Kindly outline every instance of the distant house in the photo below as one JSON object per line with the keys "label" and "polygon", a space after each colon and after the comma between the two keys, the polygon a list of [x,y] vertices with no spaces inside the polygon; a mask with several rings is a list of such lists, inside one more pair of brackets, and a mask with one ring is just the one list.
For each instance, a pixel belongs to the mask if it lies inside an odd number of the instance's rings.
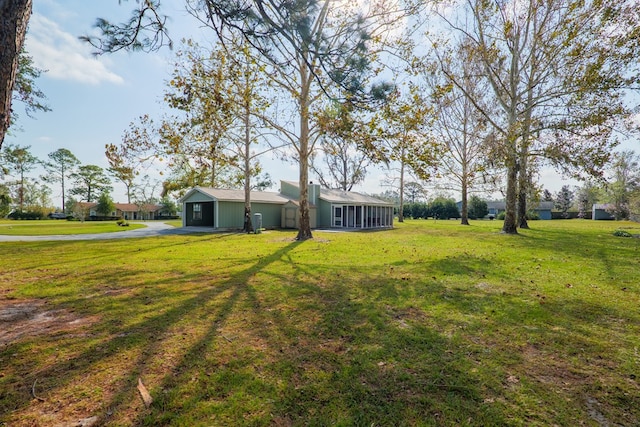
{"label": "distant house", "polygon": [[615,216],[608,211],[613,206],[610,204],[594,204],[592,207],[592,220],[614,220]]}
{"label": "distant house", "polygon": [[151,204],[115,203],[116,215],[127,220],[153,220],[167,218],[173,218],[170,213],[164,209],[163,205]]}
{"label": "distant house", "polygon": [[495,202],[489,201],[491,202],[487,202],[488,212],[487,216],[484,217],[487,218],[496,218],[500,213],[505,211],[506,209],[506,203],[504,202]]}
{"label": "distant house", "polygon": [[552,220],[552,211],[554,207],[554,202],[550,201],[543,201],[538,203],[536,206],[531,208],[532,210],[536,212],[541,220]]}
{"label": "distant house", "polygon": [[[354,192],[326,189],[317,184],[308,184],[311,228],[384,228],[393,226],[394,204],[373,197]],[[178,201],[183,204],[183,226],[202,226],[220,229],[241,229],[244,224],[244,192],[240,190],[230,190],[195,187]],[[297,182],[281,181],[280,192],[251,191],[252,214],[261,214],[263,228],[297,228],[299,224],[299,204],[300,190]]]}
{"label": "distant house", "polygon": [[[148,204],[114,203],[114,210],[107,217],[122,218],[128,220],[151,220],[167,218],[173,218],[164,209],[162,205]],[[103,216],[97,212],[96,208],[98,204],[94,202],[78,202],[78,204],[84,213],[86,219],[101,217]]]}

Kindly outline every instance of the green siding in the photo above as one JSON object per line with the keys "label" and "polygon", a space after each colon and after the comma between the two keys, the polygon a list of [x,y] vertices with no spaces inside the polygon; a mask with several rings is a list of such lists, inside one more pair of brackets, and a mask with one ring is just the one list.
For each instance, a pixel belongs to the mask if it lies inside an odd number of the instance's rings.
{"label": "green siding", "polygon": [[190,195],[188,199],[183,200],[183,203],[204,202],[209,202],[213,201],[212,197],[209,196],[201,193],[197,191]]}
{"label": "green siding", "polygon": [[319,200],[317,215],[318,224],[316,225],[319,227],[331,227],[331,203],[327,202],[328,201]]}
{"label": "green siding", "polygon": [[263,228],[280,228],[281,224],[281,214],[283,205],[270,203],[252,203],[252,216],[256,213],[262,214],[262,222]]}
{"label": "green siding", "polygon": [[300,191],[297,185],[293,185],[284,181],[281,181],[281,194],[285,195],[285,196],[290,198],[293,200],[298,200],[300,196]]}
{"label": "green siding", "polygon": [[[298,186],[282,181],[281,182],[281,194],[294,200],[300,200],[300,190]],[[308,197],[309,203],[313,205],[317,205],[319,198],[321,194],[321,186],[318,184],[308,184]]]}
{"label": "green siding", "polygon": [[244,220],[244,202],[231,202],[219,201],[218,204],[217,228],[243,228]]}
{"label": "green siding", "polygon": [[[236,202],[220,201],[218,204],[218,228],[235,228],[242,229],[244,224],[244,202]],[[281,213],[282,205],[270,203],[252,203],[252,221],[254,221],[254,213],[262,213],[262,221],[263,227],[267,228],[280,227],[281,221]]]}

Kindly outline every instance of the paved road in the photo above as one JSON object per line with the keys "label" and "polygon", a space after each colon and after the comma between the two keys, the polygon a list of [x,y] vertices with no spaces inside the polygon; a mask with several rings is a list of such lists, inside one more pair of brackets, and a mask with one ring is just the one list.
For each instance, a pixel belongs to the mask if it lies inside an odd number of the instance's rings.
{"label": "paved road", "polygon": [[0,235],[0,242],[19,241],[66,241],[89,240],[107,240],[129,238],[136,238],[154,236],[170,235],[189,234],[205,232],[213,232],[212,228],[191,227],[189,228],[177,228],[162,222],[145,222],[146,227],[124,231],[109,233],[86,234],[64,235],[21,236],[4,235]]}

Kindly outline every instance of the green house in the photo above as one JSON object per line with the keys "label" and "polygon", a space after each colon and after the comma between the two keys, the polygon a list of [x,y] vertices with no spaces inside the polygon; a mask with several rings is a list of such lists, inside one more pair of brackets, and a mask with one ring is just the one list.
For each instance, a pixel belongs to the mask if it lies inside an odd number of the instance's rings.
{"label": "green house", "polygon": [[[352,229],[389,228],[393,227],[394,204],[373,197],[354,192],[326,189],[311,183],[309,186],[310,220],[312,228],[348,228]],[[244,222],[244,191],[196,187],[187,192],[180,200],[183,206],[183,226],[211,227],[215,229],[242,229]],[[261,214],[262,228],[297,228],[299,224],[299,202],[300,190],[297,182],[281,181],[280,193],[257,191],[251,191],[252,214]]]}

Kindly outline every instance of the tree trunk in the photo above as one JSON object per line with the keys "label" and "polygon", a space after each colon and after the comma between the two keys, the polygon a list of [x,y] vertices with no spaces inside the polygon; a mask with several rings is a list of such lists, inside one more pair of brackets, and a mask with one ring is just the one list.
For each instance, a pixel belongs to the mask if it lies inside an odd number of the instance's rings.
{"label": "tree trunk", "polygon": [[0,47],[1,45],[0,55],[0,149],[10,124],[11,108],[12,96],[17,73],[18,59],[23,45],[29,19],[31,14],[32,6],[32,0],[0,0]]}
{"label": "tree trunk", "polygon": [[405,162],[404,161],[404,149],[403,147],[401,154],[400,176],[399,195],[398,222],[402,223],[404,220],[404,175]]}
{"label": "tree trunk", "polygon": [[514,158],[507,167],[507,184],[506,199],[505,216],[502,233],[509,234],[517,234],[516,212],[517,198],[517,180],[518,174],[517,163]]}
{"label": "tree trunk", "polygon": [[461,198],[462,196],[461,205],[461,225],[469,225],[468,216],[468,192],[466,174],[467,173],[463,172],[463,177],[461,184]]}
{"label": "tree trunk", "polygon": [[[304,153],[300,152],[300,165],[299,178],[300,198],[299,202],[300,218],[298,234],[295,240],[304,241],[313,238],[310,225],[310,218],[308,194],[308,153]],[[303,146],[301,140],[301,147]]]}
{"label": "tree trunk", "polygon": [[65,170],[63,166],[62,170],[61,179],[62,200],[62,212],[65,213],[66,213],[65,204]]}
{"label": "tree trunk", "polygon": [[521,151],[519,159],[518,194],[517,206],[518,224],[519,228],[525,229],[529,229],[527,218],[527,198],[529,183],[529,179],[527,171],[528,167],[527,162],[527,150],[523,148]]}
{"label": "tree trunk", "polygon": [[308,192],[309,179],[308,174],[310,151],[310,121],[309,104],[311,77],[306,65],[302,65],[302,60],[300,72],[301,80],[301,90],[299,98],[300,116],[300,133],[298,150],[299,158],[299,186],[300,192],[299,207],[300,217],[298,234],[296,240],[303,241],[313,238],[310,225],[310,218]]}
{"label": "tree trunk", "polygon": [[244,222],[243,231],[247,233],[252,233],[254,230],[252,222],[251,195],[250,158],[250,145],[251,141],[250,122],[250,107],[249,100],[245,99],[244,112],[244,129],[245,133],[244,138]]}
{"label": "tree trunk", "polygon": [[21,212],[24,210],[24,174],[21,170],[20,178],[20,182],[18,191],[19,199],[19,208]]}

